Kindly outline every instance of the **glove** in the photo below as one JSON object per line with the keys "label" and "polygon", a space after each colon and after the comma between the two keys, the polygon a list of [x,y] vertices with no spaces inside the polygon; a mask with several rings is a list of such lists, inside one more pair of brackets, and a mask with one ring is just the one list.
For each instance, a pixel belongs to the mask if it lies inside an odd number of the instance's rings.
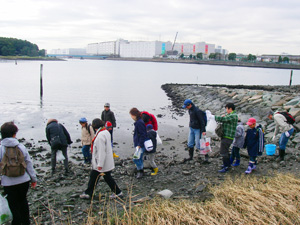
{"label": "glove", "polygon": [[288,131],[287,132],[286,130],[285,135],[287,138],[291,136],[290,135]]}
{"label": "glove", "polygon": [[276,136],[273,136],[272,139],[273,143],[275,140]]}

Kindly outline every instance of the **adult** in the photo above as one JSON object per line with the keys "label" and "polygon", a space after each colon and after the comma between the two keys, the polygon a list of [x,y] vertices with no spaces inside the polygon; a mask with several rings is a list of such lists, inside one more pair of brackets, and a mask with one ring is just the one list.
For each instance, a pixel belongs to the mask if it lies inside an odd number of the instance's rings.
{"label": "adult", "polygon": [[290,137],[293,133],[294,131],[294,127],[290,124],[287,121],[286,117],[279,112],[275,112],[271,111],[268,114],[268,118],[275,121],[275,130],[273,136],[272,141],[275,141],[276,136],[278,132],[279,131],[283,132],[282,133],[279,140],[279,156],[277,160],[278,161],[283,161],[284,159],[286,146],[288,141]]}
{"label": "adult", "polygon": [[16,146],[20,150],[24,157],[24,161],[26,164],[26,169],[24,174],[16,177],[12,177],[4,175],[1,178],[1,184],[4,188],[4,191],[7,196],[8,203],[13,216],[12,224],[15,225],[23,224],[25,225],[30,224],[29,213],[29,208],[27,198],[27,193],[31,182],[31,188],[35,188],[37,183],[37,179],[33,164],[28,151],[23,144],[20,144],[16,137],[18,130],[17,126],[12,122],[6,122],[1,127],[1,133],[2,139],[0,149],[0,162],[4,161],[4,159],[7,148]]}
{"label": "adult", "polygon": [[139,179],[143,177],[144,172],[143,167],[144,169],[143,161],[143,157],[145,150],[145,148],[144,143],[147,137],[147,133],[145,124],[141,117],[142,116],[140,111],[136,108],[132,108],[129,113],[130,113],[131,118],[135,121],[134,124],[134,131],[133,138],[134,148],[135,146],[136,150],[141,151],[140,157],[136,159],[134,158],[133,160],[136,165],[137,169],[137,177],[135,178]]}
{"label": "adult", "polygon": [[222,169],[218,171],[221,173],[226,173],[229,169],[231,165],[230,160],[229,149],[235,137],[236,130],[238,122],[238,116],[236,113],[235,109],[235,105],[232,103],[227,103],[225,107],[227,115],[223,116],[211,116],[212,118],[214,117],[216,121],[222,123],[223,130],[224,134],[222,138],[221,136],[220,155],[222,156],[223,162]]}
{"label": "adult", "polygon": [[108,185],[113,193],[110,197],[112,199],[123,196],[123,194],[119,188],[115,181],[111,175],[112,170],[115,168],[111,143],[111,136],[104,126],[105,122],[97,118],[92,121],[92,126],[96,132],[95,136],[92,142],[92,148],[91,146],[92,154],[92,170],[90,174],[90,177],[87,188],[81,196],[80,194],[80,198],[86,198],[88,199],[92,197],[94,193],[94,190],[101,176],[103,176],[104,180]]}
{"label": "adult", "polygon": [[46,130],[46,135],[48,142],[51,147],[51,160],[52,176],[55,172],[56,164],[56,155],[58,150],[61,150],[64,157],[64,162],[65,174],[68,174],[69,171],[68,166],[68,161],[67,148],[72,142],[69,134],[65,127],[61,124],[55,119],[49,119],[47,123]]}
{"label": "adult", "polygon": [[[189,117],[190,115],[189,128],[188,142],[189,154],[189,158],[186,158],[185,161],[192,160],[194,155],[194,146],[196,146],[196,149],[200,151],[200,140],[202,135],[206,135],[205,124],[204,112],[202,111],[197,107],[196,107],[190,99],[186,99],[183,106],[181,107],[184,109],[188,109]],[[208,154],[206,154],[205,157],[205,162],[208,162]]]}
{"label": "adult", "polygon": [[158,126],[156,117],[152,114],[150,114],[150,113],[146,111],[142,111],[141,113],[142,115],[141,117],[145,124],[146,127],[149,123],[150,124],[153,126],[153,130],[157,131],[158,130]]}
{"label": "adult", "polygon": [[112,123],[112,129],[109,130],[109,132],[111,135],[111,140],[113,144],[113,128],[117,127],[116,126],[116,121],[114,113],[110,110],[110,103],[105,103],[103,112],[102,112],[101,116],[101,120],[105,123],[108,121]]}
{"label": "adult", "polygon": [[84,163],[89,164],[91,163],[91,155],[90,150],[92,139],[93,139],[95,134],[94,131],[93,127],[90,125],[85,117],[81,118],[80,118],[79,122],[81,126],[81,137],[82,151],[84,158]]}

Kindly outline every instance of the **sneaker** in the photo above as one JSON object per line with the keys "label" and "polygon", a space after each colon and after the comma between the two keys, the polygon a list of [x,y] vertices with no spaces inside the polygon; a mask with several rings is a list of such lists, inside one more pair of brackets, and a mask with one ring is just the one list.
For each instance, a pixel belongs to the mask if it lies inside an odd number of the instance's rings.
{"label": "sneaker", "polygon": [[118,194],[113,193],[112,196],[111,194],[109,198],[111,199],[122,198],[123,197],[123,193],[121,192]]}
{"label": "sneaker", "polygon": [[222,167],[224,168],[218,171],[220,173],[224,173],[228,172],[229,168],[227,167]]}
{"label": "sneaker", "polygon": [[252,170],[256,170],[256,165],[253,165]]}
{"label": "sneaker", "polygon": [[79,197],[83,199],[90,199],[90,196],[88,194],[84,193],[82,193]]}
{"label": "sneaker", "polygon": [[252,172],[253,168],[250,166],[248,166],[247,170],[245,172],[246,174],[250,174]]}

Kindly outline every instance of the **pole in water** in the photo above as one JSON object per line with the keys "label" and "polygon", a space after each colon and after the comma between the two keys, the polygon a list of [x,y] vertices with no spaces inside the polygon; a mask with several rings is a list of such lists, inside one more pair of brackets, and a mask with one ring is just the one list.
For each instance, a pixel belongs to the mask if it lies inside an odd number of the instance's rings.
{"label": "pole in water", "polygon": [[43,95],[43,81],[42,77],[43,73],[43,64],[41,64],[40,67],[40,96],[42,99]]}
{"label": "pole in water", "polygon": [[289,87],[290,86],[291,88],[292,82],[293,70],[291,70],[290,79]]}

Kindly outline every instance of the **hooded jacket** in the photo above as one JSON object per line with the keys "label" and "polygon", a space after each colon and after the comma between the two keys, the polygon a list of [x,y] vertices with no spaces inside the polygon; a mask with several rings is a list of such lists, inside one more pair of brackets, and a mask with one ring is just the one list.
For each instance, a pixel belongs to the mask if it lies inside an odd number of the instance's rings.
{"label": "hooded jacket", "polygon": [[35,172],[31,158],[27,150],[24,145],[19,143],[19,141],[15,138],[10,137],[12,138],[6,138],[1,141],[0,150],[0,161],[2,161],[2,159],[5,153],[5,147],[13,147],[18,146],[19,148],[22,152],[23,153],[25,162],[27,166],[26,170],[24,175],[17,177],[8,177],[4,175],[2,175],[1,181],[1,185],[4,186],[11,186],[21,184],[29,181],[33,182],[37,182],[36,172]]}
{"label": "hooded jacket", "polygon": [[47,124],[46,129],[46,135],[49,145],[50,143],[50,141],[53,137],[58,136],[60,137],[60,140],[62,144],[62,147],[66,147],[70,144],[72,143],[70,136],[68,132],[65,127],[61,124],[60,125],[56,119],[50,119]]}
{"label": "hooded jacket", "polygon": [[235,138],[234,136],[233,146],[239,148],[243,148],[244,144],[245,136],[244,138],[245,134],[245,131],[244,126],[242,122],[238,123],[238,125],[236,129]]}
{"label": "hooded jacket", "polygon": [[192,103],[191,102],[192,106],[188,111],[190,116],[189,128],[190,127],[194,129],[200,129],[201,132],[206,132],[205,125],[205,121],[203,115],[203,114],[199,108],[197,107]]}

